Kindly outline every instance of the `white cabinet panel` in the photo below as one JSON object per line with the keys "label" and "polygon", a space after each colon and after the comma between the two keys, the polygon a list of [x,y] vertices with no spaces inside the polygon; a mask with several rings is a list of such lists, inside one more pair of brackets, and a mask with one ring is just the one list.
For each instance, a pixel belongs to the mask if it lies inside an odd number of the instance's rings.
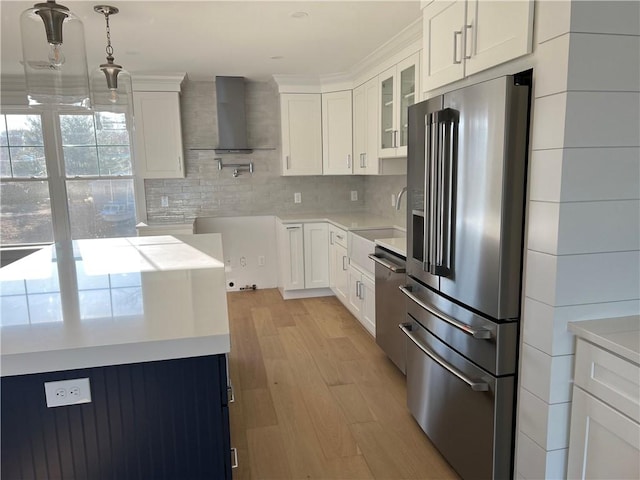
{"label": "white cabinet panel", "polygon": [[425,91],[447,84],[464,77],[463,50],[463,38],[466,4],[464,0],[434,2],[423,10],[423,81]]}
{"label": "white cabinet panel", "polygon": [[423,9],[423,85],[425,92],[526,54],[532,52],[533,22],[533,0],[492,1],[480,0],[436,0]]}
{"label": "white cabinet panel", "polygon": [[330,224],[329,229],[329,262],[330,272],[329,270],[330,287],[338,299],[345,305],[348,303],[348,286],[349,282],[348,273],[348,260],[346,243],[346,232]]}
{"label": "white cabinet panel", "polygon": [[321,223],[308,223],[304,224],[304,288],[320,288],[329,287],[329,266],[328,225],[323,222]]}
{"label": "white cabinet panel", "polygon": [[375,329],[375,281],[369,277],[363,274],[361,280],[361,297],[362,301],[361,316],[360,320],[364,327],[375,337],[376,334]]}
{"label": "white cabinet panel", "polygon": [[181,178],[185,177],[180,112],[179,92],[133,92],[135,113],[134,118],[135,129],[134,134],[134,149],[136,176],[142,178]]}
{"label": "white cabinet panel", "polygon": [[322,135],[321,94],[281,94],[281,123],[282,145],[282,175],[322,175]]}
{"label": "white cabinet panel", "polygon": [[351,265],[350,264],[348,277],[349,281],[348,288],[348,302],[347,307],[355,317],[359,320],[361,315],[362,303],[360,295],[361,272]]}
{"label": "white cabinet panel", "polygon": [[322,140],[323,174],[351,174],[353,170],[353,146],[352,129],[353,123],[352,108],[352,91],[339,91],[322,94]]}
{"label": "white cabinet panel", "polygon": [[292,290],[303,289],[305,286],[304,254],[303,231],[302,224],[286,224],[278,223],[278,229],[279,269],[280,277],[279,286],[285,290]]}
{"label": "white cabinet panel", "polygon": [[520,56],[532,52],[533,23],[528,20],[533,17],[533,2],[523,1],[492,1],[468,0],[467,5],[467,17],[465,25],[465,75],[471,75]]}
{"label": "white cabinet panel", "polygon": [[361,324],[375,337],[375,280],[362,272],[352,264],[350,263],[348,277],[349,281],[348,290],[348,302],[346,306]]}
{"label": "white cabinet panel", "polygon": [[357,174],[379,174],[378,147],[378,79],[374,78],[353,90],[353,108],[354,166],[353,171]]}
{"label": "white cabinet panel", "polygon": [[575,387],[573,397],[569,455],[567,478],[587,478],[636,479],[640,477],[640,425],[579,388]]}

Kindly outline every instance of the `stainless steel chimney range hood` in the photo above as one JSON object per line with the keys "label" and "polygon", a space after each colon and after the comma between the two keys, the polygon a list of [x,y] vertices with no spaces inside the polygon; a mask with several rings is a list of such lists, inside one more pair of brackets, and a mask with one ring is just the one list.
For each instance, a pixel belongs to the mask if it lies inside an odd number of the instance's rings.
{"label": "stainless steel chimney range hood", "polygon": [[248,154],[253,152],[253,149],[248,146],[247,141],[246,116],[245,103],[245,77],[215,76],[218,129],[218,136],[219,142],[215,152],[219,154]]}

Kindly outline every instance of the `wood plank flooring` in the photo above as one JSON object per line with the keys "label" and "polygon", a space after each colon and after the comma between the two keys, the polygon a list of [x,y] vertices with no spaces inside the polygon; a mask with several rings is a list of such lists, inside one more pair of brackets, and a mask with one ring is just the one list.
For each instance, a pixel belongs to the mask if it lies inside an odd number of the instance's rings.
{"label": "wood plank flooring", "polygon": [[276,288],[227,294],[231,332],[230,374],[236,399],[230,406],[231,444],[238,449],[239,466],[234,472],[234,479],[440,479],[458,478],[413,420],[406,406],[405,379],[354,317],[333,297],[283,301]]}

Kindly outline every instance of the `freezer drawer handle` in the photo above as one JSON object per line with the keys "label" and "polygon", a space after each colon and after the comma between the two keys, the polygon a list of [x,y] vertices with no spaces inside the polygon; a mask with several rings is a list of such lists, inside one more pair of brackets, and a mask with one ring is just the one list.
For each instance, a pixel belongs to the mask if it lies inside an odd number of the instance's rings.
{"label": "freezer drawer handle", "polygon": [[411,293],[410,286],[400,286],[399,288],[406,296],[428,312],[462,331],[468,335],[478,339],[487,339],[491,338],[491,331],[483,328],[477,329],[472,328],[465,324],[460,322],[452,317],[429,306]]}
{"label": "freezer drawer handle", "polygon": [[368,257],[376,263],[386,268],[395,273],[405,273],[405,267],[397,265],[384,259],[373,254],[369,254]]}
{"label": "freezer drawer handle", "polygon": [[489,386],[487,383],[474,381],[446,362],[439,356],[421,343],[410,331],[411,326],[410,322],[405,324],[399,324],[399,327],[403,332],[419,349],[442,367],[468,385],[473,391],[489,391]]}

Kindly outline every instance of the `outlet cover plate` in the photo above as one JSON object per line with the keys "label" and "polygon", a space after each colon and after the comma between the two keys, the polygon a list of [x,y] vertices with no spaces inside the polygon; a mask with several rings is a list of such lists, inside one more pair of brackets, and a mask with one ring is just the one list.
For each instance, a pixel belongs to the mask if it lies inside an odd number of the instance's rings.
{"label": "outlet cover plate", "polygon": [[294,192],[294,203],[298,204],[302,202],[301,199],[301,194],[300,192],[296,192],[295,194]]}
{"label": "outlet cover plate", "polygon": [[351,196],[351,201],[357,201],[358,199],[358,192],[356,191],[352,191],[350,192]]}
{"label": "outlet cover plate", "polygon": [[89,378],[81,378],[77,379],[48,382],[44,383],[46,402],[48,408],[87,403],[91,403],[91,395]]}

